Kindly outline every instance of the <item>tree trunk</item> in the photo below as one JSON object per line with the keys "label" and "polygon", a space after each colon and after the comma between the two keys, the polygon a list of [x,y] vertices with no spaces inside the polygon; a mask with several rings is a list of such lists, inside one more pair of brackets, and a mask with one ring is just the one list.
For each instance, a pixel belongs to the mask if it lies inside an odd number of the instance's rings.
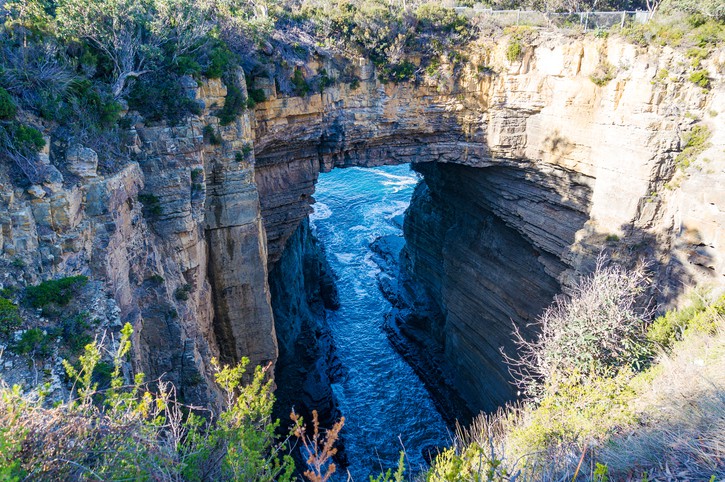
{"label": "tree trunk", "polygon": [[149,70],[145,70],[141,71],[132,71],[121,73],[117,79],[114,83],[112,89],[114,99],[118,99],[121,95],[125,86],[126,80],[130,77],[136,78],[144,74],[149,72]]}

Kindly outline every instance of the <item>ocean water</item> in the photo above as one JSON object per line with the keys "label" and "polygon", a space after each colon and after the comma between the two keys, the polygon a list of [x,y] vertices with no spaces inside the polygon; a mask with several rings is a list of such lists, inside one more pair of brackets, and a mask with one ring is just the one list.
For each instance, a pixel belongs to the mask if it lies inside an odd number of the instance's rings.
{"label": "ocean water", "polygon": [[[383,329],[385,315],[390,309],[390,304],[379,291],[376,278],[379,268],[373,259],[369,244],[381,235],[402,234],[399,225],[400,217],[407,207],[418,177],[407,165],[364,169],[359,168],[339,169],[321,175],[316,188],[314,212],[311,216],[313,229],[321,243],[336,277],[340,300],[340,309],[329,313],[329,323],[339,359],[346,375],[333,388],[346,421],[342,432],[349,463],[349,475],[353,481],[367,481],[370,474],[378,475],[381,470],[397,466],[400,452],[405,447],[408,471],[419,471],[425,464],[422,450],[450,443],[450,434],[424,386],[413,370],[392,347]],[[340,473],[335,480],[348,480],[348,473]]]}

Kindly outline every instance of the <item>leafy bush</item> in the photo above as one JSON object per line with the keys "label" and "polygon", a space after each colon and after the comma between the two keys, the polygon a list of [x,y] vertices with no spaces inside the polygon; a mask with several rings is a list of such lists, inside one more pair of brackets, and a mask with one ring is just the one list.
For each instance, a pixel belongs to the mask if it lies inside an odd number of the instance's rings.
{"label": "leafy bush", "polygon": [[712,304],[707,304],[704,297],[698,295],[692,298],[689,306],[678,310],[671,310],[655,319],[648,329],[646,338],[664,350],[670,350],[675,343],[684,339],[688,332],[698,331],[708,333],[712,332],[715,328],[718,317],[725,315],[725,295]]}
{"label": "leafy bush", "polygon": [[153,194],[142,194],[144,193],[138,195],[138,200],[142,203],[144,212],[146,215],[152,218],[156,218],[160,216],[163,212],[161,205],[160,198]]}
{"label": "leafy bush", "polygon": [[227,94],[225,98],[225,102],[223,107],[217,114],[221,125],[227,125],[233,122],[243,112],[247,105],[242,88],[237,83],[237,79],[230,77],[225,77],[225,83],[227,87]]}
{"label": "leafy bush", "polygon": [[2,297],[0,297],[0,337],[6,339],[9,337],[21,326],[22,320],[19,313],[19,308],[9,300]]}
{"label": "leafy bush", "polygon": [[684,144],[681,151],[677,156],[675,160],[676,164],[682,169],[689,167],[696,158],[710,146],[709,140],[712,135],[711,130],[706,126],[701,124],[695,126],[687,133],[682,138]]}
{"label": "leafy bush", "polygon": [[445,8],[435,3],[425,3],[416,8],[415,15],[419,23],[418,28],[422,30],[427,30],[441,34],[450,33],[466,33],[468,26],[468,21],[466,17],[459,15],[456,11],[449,8]]}
{"label": "leafy bush", "polygon": [[[242,383],[248,359],[235,367],[220,366],[214,360],[215,378],[224,393],[224,411],[214,420],[206,420],[176,399],[173,386],[161,380],[154,390],[144,383],[142,374],[137,374],[129,385],[123,377],[123,365],[130,349],[131,328],[128,324],[122,329],[118,347],[112,355],[112,364],[102,361],[103,347],[94,342],[86,346],[76,365],[63,361],[68,376],[74,387],[72,399],[53,408],[45,408],[43,399],[24,397],[19,388],[0,387],[0,474],[23,474],[31,470],[38,480],[80,480],[84,474],[91,473],[100,480],[123,480],[133,475],[134,480],[213,480],[226,481],[249,480],[264,482],[292,480],[294,465],[290,456],[278,457],[286,445],[276,442],[275,432],[280,422],[270,419],[274,397],[271,390],[272,381],[262,367],[257,367],[249,376],[249,384]],[[107,389],[98,390],[101,379],[106,379]]]}
{"label": "leafy bush", "polygon": [[706,90],[710,88],[711,81],[708,74],[707,70],[697,70],[699,71],[692,72],[689,77],[689,80],[694,83]]}
{"label": "leafy bush", "polygon": [[86,276],[77,276],[67,277],[54,280],[45,281],[36,286],[31,286],[26,289],[26,300],[33,308],[42,308],[50,304],[62,306],[67,305],[83,286],[87,285],[88,279]]}
{"label": "leafy bush", "polygon": [[21,336],[19,341],[15,344],[14,349],[18,354],[27,354],[32,352],[39,348],[46,341],[46,337],[42,330],[38,328],[33,328],[25,331]]}
{"label": "leafy bush", "polygon": [[219,135],[213,125],[208,124],[204,127],[202,131],[204,137],[210,144],[215,145],[220,145],[222,141],[221,137]]}
{"label": "leafy bush", "polygon": [[512,63],[520,60],[523,54],[523,45],[520,39],[515,38],[511,38],[507,44],[506,53],[506,57],[508,61]]}
{"label": "leafy bush", "polygon": [[300,96],[306,96],[311,90],[309,85],[304,77],[303,72],[299,69],[295,69],[291,79],[292,84],[295,95]]}
{"label": "leafy bush", "polygon": [[183,75],[191,75],[197,77],[202,71],[202,67],[200,63],[193,56],[187,55],[183,55],[176,58],[174,63],[171,67],[176,74]]}
{"label": "leafy bush", "polygon": [[10,138],[13,145],[18,151],[23,152],[38,153],[45,145],[45,141],[41,132],[37,129],[33,127],[18,123],[12,123],[9,125],[2,127]]}
{"label": "leafy bush", "polygon": [[155,122],[167,120],[172,124],[176,124],[189,115],[201,115],[201,110],[199,104],[187,94],[182,85],[181,76],[162,70],[153,74],[148,74],[134,83],[128,95],[128,101],[130,108],[139,112],[146,120]]}
{"label": "leafy bush", "polygon": [[324,90],[324,89],[332,85],[333,85],[333,81],[329,76],[326,70],[324,68],[320,70],[319,79],[319,90],[321,94]]}
{"label": "leafy bush", "polygon": [[8,91],[0,86],[0,119],[6,120],[14,118],[17,113],[17,108],[14,101]]}
{"label": "leafy bush", "polygon": [[381,82],[391,81],[396,83],[413,80],[416,68],[414,64],[408,61],[404,61],[394,64],[388,64],[379,66],[379,73],[378,77]]}
{"label": "leafy bush", "polygon": [[154,284],[161,284],[165,282],[164,278],[160,275],[156,273],[146,278],[146,281],[148,281]]}
{"label": "leafy bush", "polygon": [[92,337],[88,332],[90,326],[88,322],[88,312],[81,312],[76,315],[67,317],[61,322],[60,333],[63,343],[69,349],[72,354],[76,354],[83,349],[86,345],[92,341]]}
{"label": "leafy bush", "polygon": [[234,55],[224,42],[217,41],[211,51],[208,65],[204,72],[205,75],[210,78],[222,78],[227,73],[231,71],[237,64]]}
{"label": "leafy bush", "polygon": [[253,103],[252,107],[253,106],[257,104],[265,101],[266,99],[265,93],[263,89],[257,89],[251,88],[253,89],[248,89],[249,98]]}
{"label": "leafy bush", "polygon": [[184,284],[176,289],[174,293],[174,295],[176,299],[181,301],[185,301],[189,299],[189,294],[192,290],[192,286],[189,284]]}
{"label": "leafy bush", "polygon": [[203,181],[204,171],[202,168],[195,168],[190,171],[191,182],[194,183],[198,183],[202,181]]}
{"label": "leafy bush", "polygon": [[596,85],[600,87],[605,85],[615,77],[616,73],[616,69],[612,65],[607,62],[604,62],[596,68],[594,73],[590,76],[590,80]]}

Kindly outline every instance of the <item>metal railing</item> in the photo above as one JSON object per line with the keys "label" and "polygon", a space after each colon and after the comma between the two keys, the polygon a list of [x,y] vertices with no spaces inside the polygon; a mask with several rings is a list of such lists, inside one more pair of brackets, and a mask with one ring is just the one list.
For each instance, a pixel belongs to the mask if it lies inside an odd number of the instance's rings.
{"label": "metal railing", "polygon": [[560,13],[525,10],[495,10],[478,6],[472,7],[452,7],[459,13],[471,18],[490,18],[498,25],[524,25],[544,27],[578,27],[584,30],[597,29],[608,29],[614,27],[623,27],[629,23],[646,23],[650,17],[649,13],[645,11],[587,12]]}

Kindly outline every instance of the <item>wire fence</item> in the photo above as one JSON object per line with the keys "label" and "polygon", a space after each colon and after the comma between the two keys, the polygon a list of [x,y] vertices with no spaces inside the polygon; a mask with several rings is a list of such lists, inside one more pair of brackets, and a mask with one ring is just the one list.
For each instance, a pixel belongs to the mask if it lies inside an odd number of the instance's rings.
{"label": "wire fence", "polygon": [[543,27],[554,27],[565,28],[577,27],[585,30],[608,29],[614,27],[622,27],[631,23],[646,23],[650,17],[649,13],[645,11],[590,12],[554,13],[526,10],[496,10],[479,7],[453,7],[458,13],[471,18],[489,18],[497,24],[505,26],[512,25],[525,25]]}

